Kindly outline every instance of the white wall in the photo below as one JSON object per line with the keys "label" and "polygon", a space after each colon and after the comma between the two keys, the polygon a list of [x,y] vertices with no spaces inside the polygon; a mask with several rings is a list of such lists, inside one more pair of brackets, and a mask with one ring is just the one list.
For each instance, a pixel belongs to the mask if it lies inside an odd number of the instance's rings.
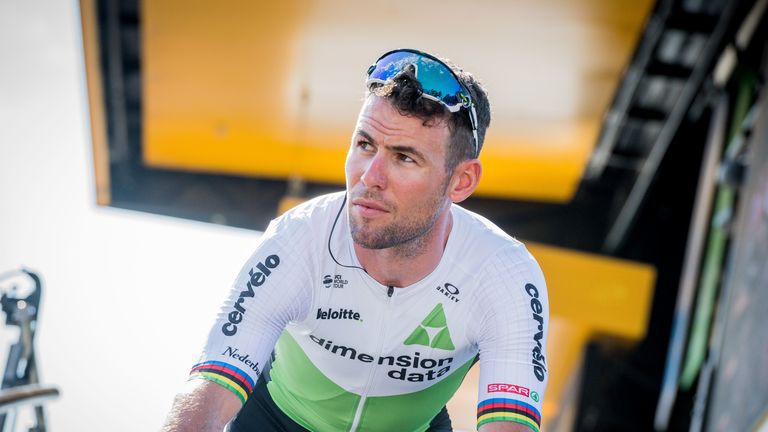
{"label": "white wall", "polygon": [[[45,283],[37,345],[42,381],[60,386],[63,397],[47,406],[51,431],[147,431],[159,429],[176,390],[182,385],[226,289],[257,241],[259,233],[107,208],[96,208],[95,200],[78,6],[75,0],[0,0],[0,272],[23,265],[41,272]],[[0,330],[0,368],[4,367],[7,347],[16,336],[11,332]]]}

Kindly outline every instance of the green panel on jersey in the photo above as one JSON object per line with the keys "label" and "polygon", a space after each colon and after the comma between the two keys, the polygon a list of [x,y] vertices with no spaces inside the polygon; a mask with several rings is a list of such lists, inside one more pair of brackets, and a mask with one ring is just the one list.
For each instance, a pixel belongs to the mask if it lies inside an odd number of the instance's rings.
{"label": "green panel on jersey", "polygon": [[330,380],[313,364],[290,334],[284,331],[280,337],[276,346],[276,358],[270,373],[272,380],[268,384],[269,393],[280,409],[293,420],[309,430],[316,431],[337,431],[349,429],[360,399],[359,395],[348,392]]}
{"label": "green panel on jersey", "polygon": [[425,327],[430,327],[439,328],[447,326],[447,321],[444,313],[442,303],[438,303],[426,318],[420,323]]}
{"label": "green panel on jersey", "polygon": [[[457,390],[473,363],[474,358],[470,360],[437,383],[426,389],[417,392],[393,396],[367,397],[359,425],[358,431],[398,430],[425,431],[431,421]],[[388,420],[394,422],[389,428],[382,429],[382,422]]]}
{"label": "green panel on jersey", "polygon": [[[361,397],[356,394],[348,392],[333,382],[317,369],[290,334],[283,332],[276,346],[276,359],[270,372],[272,380],[268,384],[269,393],[280,409],[293,420],[305,428],[319,432],[349,430]],[[474,361],[470,360],[445,376],[441,381],[422,391],[400,395],[372,397],[366,398],[357,430],[362,431],[398,430],[425,431],[429,423],[457,390]],[[427,375],[405,370],[403,378],[410,381],[428,379]],[[431,369],[435,375],[452,364],[448,363]]]}
{"label": "green panel on jersey", "polygon": [[427,332],[423,327],[419,326],[414,330],[408,338],[404,341],[404,345],[419,345],[430,346],[430,341],[429,336]]}
{"label": "green panel on jersey", "polygon": [[448,350],[454,350],[455,348],[451,339],[448,327],[446,326],[436,335],[434,339],[430,345],[433,348],[438,348]]}
{"label": "green panel on jersey", "polygon": [[[416,328],[403,343],[406,345],[422,345],[434,348],[449,350],[454,350],[455,348],[451,338],[442,304],[438,303],[433,309]],[[430,333],[427,328],[433,330],[434,338],[430,337]]]}

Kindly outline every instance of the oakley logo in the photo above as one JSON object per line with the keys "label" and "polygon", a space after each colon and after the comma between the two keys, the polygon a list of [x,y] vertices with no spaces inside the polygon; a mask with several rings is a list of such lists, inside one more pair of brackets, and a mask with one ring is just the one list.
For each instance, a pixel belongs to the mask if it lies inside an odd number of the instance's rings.
{"label": "oakley logo", "polygon": [[436,292],[437,291],[444,295],[445,297],[454,302],[459,302],[458,296],[460,291],[456,286],[450,283],[446,283],[441,286],[439,284],[436,288]]}

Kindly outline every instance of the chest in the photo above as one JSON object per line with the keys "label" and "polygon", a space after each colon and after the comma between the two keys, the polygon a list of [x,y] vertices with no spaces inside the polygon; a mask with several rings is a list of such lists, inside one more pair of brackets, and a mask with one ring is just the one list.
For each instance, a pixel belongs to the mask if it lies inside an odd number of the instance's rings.
{"label": "chest", "polygon": [[408,356],[409,360],[402,359],[399,363],[421,364],[422,359],[434,359],[438,364],[441,358],[449,358],[453,353],[470,348],[471,343],[467,336],[467,327],[472,318],[469,311],[471,282],[456,275],[446,275],[444,280],[435,275],[407,288],[389,288],[377,283],[361,271],[335,268],[333,272],[327,272],[315,288],[317,294],[311,308],[301,326],[318,348],[339,355],[358,358],[362,357],[362,361],[379,361],[380,357],[394,358],[396,364],[399,357]]}

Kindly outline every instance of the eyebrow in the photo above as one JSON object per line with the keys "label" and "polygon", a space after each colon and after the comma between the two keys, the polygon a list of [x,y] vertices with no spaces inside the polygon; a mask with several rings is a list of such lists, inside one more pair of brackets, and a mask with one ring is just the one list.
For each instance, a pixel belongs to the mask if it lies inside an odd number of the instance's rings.
{"label": "eyebrow", "polygon": [[[413,155],[422,160],[426,160],[425,159],[424,155],[413,146],[399,145],[395,145],[391,146],[386,146],[387,150],[395,152],[408,153]],[[357,129],[355,132],[356,135],[360,135],[372,144],[376,144],[375,140],[370,134],[365,131],[361,129]]]}
{"label": "eyebrow", "polygon": [[356,135],[362,135],[365,139],[373,144],[375,144],[375,139],[369,134],[363,130],[361,129],[356,129],[355,134]]}

